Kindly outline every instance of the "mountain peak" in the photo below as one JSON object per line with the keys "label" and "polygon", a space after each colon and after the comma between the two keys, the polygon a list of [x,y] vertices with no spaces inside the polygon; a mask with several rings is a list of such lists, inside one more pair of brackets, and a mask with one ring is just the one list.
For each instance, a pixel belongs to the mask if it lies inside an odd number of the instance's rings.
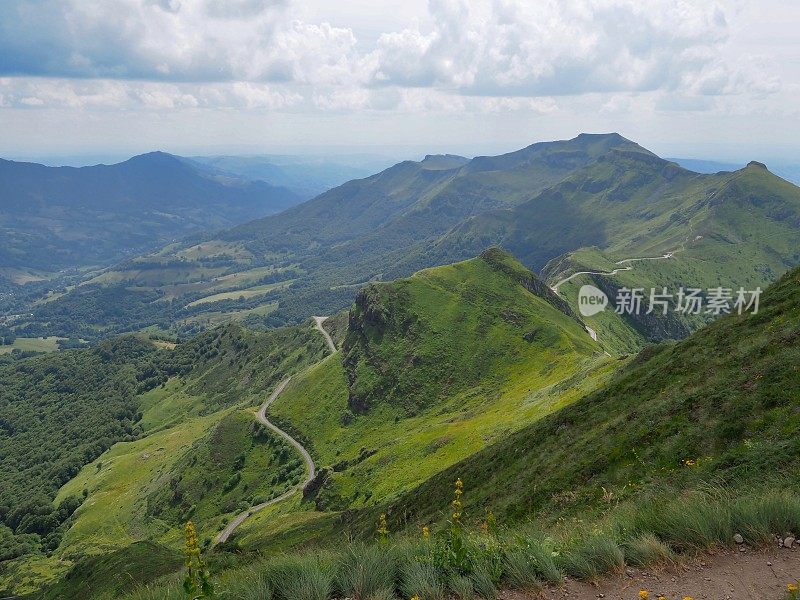
{"label": "mountain peak", "polygon": [[137,165],[173,165],[181,163],[180,159],[173,155],[162,151],[154,151],[134,156],[120,164]]}
{"label": "mountain peak", "polygon": [[763,163],[753,160],[748,163],[745,168],[759,168],[765,170],[769,170],[767,166]]}
{"label": "mountain peak", "polygon": [[583,132],[579,134],[573,139],[580,140],[603,139],[617,140],[621,140],[630,141],[625,138],[620,134],[616,132],[600,133],[589,133]]}
{"label": "mountain peak", "polygon": [[446,170],[458,168],[469,162],[469,159],[458,155],[450,154],[427,154],[420,163],[423,168],[430,170]]}
{"label": "mountain peak", "polygon": [[513,254],[497,246],[492,246],[481,253],[478,257],[495,270],[503,273],[521,285],[531,293],[538,296],[568,316],[583,324],[567,303],[559,296],[539,277],[533,272],[524,266]]}

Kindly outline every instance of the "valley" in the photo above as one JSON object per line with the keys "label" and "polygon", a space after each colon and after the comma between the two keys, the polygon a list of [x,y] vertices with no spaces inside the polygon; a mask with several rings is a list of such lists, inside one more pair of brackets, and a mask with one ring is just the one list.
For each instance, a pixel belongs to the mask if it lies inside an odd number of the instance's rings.
{"label": "valley", "polygon": [[[736,173],[696,174],[672,164],[614,133],[539,144],[499,157],[428,156],[343,185],[278,214],[228,229],[170,242],[157,250],[77,276],[64,289],[51,289],[41,280],[13,302],[22,309],[3,325],[0,367],[0,450],[8,457],[0,503],[0,590],[33,598],[106,597],[171,597],[187,521],[192,521],[217,586],[257,586],[252,564],[267,572],[282,560],[306,562],[297,577],[328,572],[319,561],[380,560],[396,566],[386,586],[422,592],[406,575],[451,551],[456,529],[463,532],[461,564],[447,562],[426,585],[465,586],[484,597],[526,575],[537,582],[594,579],[622,565],[676,560],[727,543],[740,531],[755,548],[772,536],[800,529],[794,496],[798,459],[796,440],[797,362],[800,190],[754,162]],[[624,288],[766,288],[757,313],[681,314],[672,298],[663,314],[604,311],[584,317],[578,304],[578,289],[591,283],[611,300]],[[706,505],[721,516],[700,533],[682,518],[710,519]],[[391,559],[375,557],[389,543]],[[450,509],[456,479],[458,509]]]}
{"label": "valley", "polygon": [[[215,539],[216,544],[226,542],[230,536],[246,519],[270,506],[286,499],[312,482],[315,478],[316,468],[312,457],[304,447],[290,435],[270,422],[266,415],[267,410],[284,390],[292,379],[288,378],[281,381],[256,413],[256,420],[265,426],[273,432],[286,440],[302,456],[307,473],[306,479],[282,495],[252,507],[231,520]],[[329,333],[322,326],[327,317],[314,317],[315,327],[324,338],[331,353],[336,353],[336,348]]]}
{"label": "valley", "polygon": [[[427,156],[423,161],[401,163],[371,177],[346,183],[286,212],[196,240],[171,244],[152,254],[131,259],[36,307],[16,328],[27,337],[54,335],[91,339],[135,328],[153,327],[179,335],[188,335],[228,321],[259,328],[300,322],[314,314],[332,314],[348,306],[356,290],[369,282],[405,277],[422,268],[464,260],[495,244],[517,255],[527,267],[542,272],[550,285],[559,284],[564,297],[575,307],[577,284],[592,280],[612,298],[620,287],[763,287],[800,261],[795,245],[800,235],[800,194],[797,187],[771,174],[762,164],[752,163],[737,172],[702,175],[680,168],[616,134],[582,135],[571,140],[538,144],[503,156],[472,158]],[[598,332],[605,330],[605,350],[615,355],[640,349],[651,342],[685,336],[708,320],[687,315],[663,320],[611,319],[602,315],[587,323]],[[655,257],[678,251],[681,260],[661,262],[610,278],[602,275],[630,257]],[[110,297],[127,307],[123,318],[108,313],[106,306]],[[67,325],[59,315],[75,315]]]}
{"label": "valley", "polygon": [[446,0],[342,2],[275,0],[1,0],[0,19],[0,600],[800,600],[800,43],[800,4],[775,0],[569,0]]}
{"label": "valley", "polygon": [[[691,549],[724,543],[739,530],[756,546],[777,527],[793,531],[800,513],[785,503],[800,461],[795,438],[798,371],[783,367],[798,351],[800,272],[794,270],[768,289],[758,315],[727,315],[680,342],[654,346],[632,359],[612,359],[586,333],[578,317],[532,273],[507,254],[494,249],[466,262],[425,270],[407,279],[367,286],[348,315],[308,320],[303,326],[258,335],[230,326],[167,350],[152,350],[158,357],[201,356],[138,397],[142,435],[130,442],[117,442],[57,491],[56,506],[87,491],[51,559],[29,555],[4,563],[3,582],[24,591],[78,572],[117,553],[133,569],[135,545],[151,539],[166,556],[179,548],[181,519],[197,521],[206,549],[219,542],[210,556],[254,556],[244,562],[273,560],[252,555],[335,545],[343,532],[369,540],[384,513],[391,532],[412,538],[423,524],[437,540],[447,540],[446,508],[454,479],[463,480],[465,526],[478,527],[489,511],[510,533],[476,533],[471,543],[514,544],[512,532],[534,516],[566,558],[552,567],[581,579],[595,572],[575,561],[582,544],[603,543],[635,561],[635,535],[656,536],[663,556],[691,556]],[[681,521],[710,503],[725,522],[706,532]],[[756,524],[748,511],[775,505],[786,517],[766,516]],[[217,583],[253,581],[244,566]],[[159,572],[151,569],[136,576],[143,585]],[[167,598],[168,580],[151,584]],[[260,419],[277,437],[254,426]]]}

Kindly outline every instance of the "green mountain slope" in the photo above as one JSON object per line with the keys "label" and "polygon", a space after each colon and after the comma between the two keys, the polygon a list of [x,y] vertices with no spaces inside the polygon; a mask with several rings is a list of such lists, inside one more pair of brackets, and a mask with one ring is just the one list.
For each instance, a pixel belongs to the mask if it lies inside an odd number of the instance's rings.
{"label": "green mountain slope", "polygon": [[[625,364],[602,386],[515,431],[510,430],[455,462],[441,461],[441,469],[430,469],[418,455],[406,454],[409,481],[420,474],[426,481],[373,502],[357,502],[338,518],[329,518],[327,513],[307,513],[303,519],[277,513],[244,527],[239,541],[242,548],[286,548],[316,542],[324,545],[344,534],[373,537],[379,514],[386,513],[391,531],[418,530],[423,525],[445,525],[456,477],[464,481],[464,519],[477,526],[490,510],[500,522],[510,525],[533,520],[538,528],[600,521],[608,515],[623,515],[629,507],[666,506],[668,502],[698,493],[724,493],[729,497],[756,497],[779,490],[796,495],[800,465],[800,446],[796,435],[800,422],[800,296],[800,269],[792,270],[766,291],[759,314],[725,316],[681,341],[654,346]],[[386,459],[376,462],[369,475],[359,480],[377,492],[393,485],[399,473]],[[415,436],[414,420],[401,420],[394,430],[403,438]],[[305,417],[308,424],[327,418],[327,403],[322,403],[316,415]],[[346,446],[346,437],[338,433],[330,451]],[[378,439],[392,434],[376,430]],[[312,404],[304,404],[302,410],[313,411]],[[401,446],[401,440],[384,443]],[[320,428],[313,435],[326,435]],[[318,388],[316,398],[325,396]]]}
{"label": "green mountain slope", "polygon": [[[116,441],[135,437],[138,433],[136,392],[149,378],[162,376],[162,369],[152,370],[152,362],[158,353],[153,345],[134,338],[103,342],[91,350],[66,352],[17,362],[0,368],[0,449],[3,486],[0,490],[0,527],[3,531],[2,559],[41,549],[52,549],[59,545],[65,523],[82,499],[78,497],[69,499],[61,510],[51,504],[58,489],[78,473],[83,465],[98,457]],[[180,369],[179,364],[165,365],[164,373]]]}
{"label": "green mountain slope", "polygon": [[[608,358],[562,299],[507,253],[494,249],[468,261],[422,271],[407,279],[367,286],[351,309],[345,332],[342,317],[330,325],[343,349],[326,357],[322,337],[308,325],[254,334],[229,326],[180,345],[171,356],[191,350],[191,369],[165,381],[162,371],[145,369],[145,393],[137,397],[139,439],[116,444],[58,490],[57,507],[86,490],[86,499],[67,521],[63,539],[51,557],[27,556],[0,567],[0,588],[21,580],[24,568],[46,569],[57,578],[78,557],[116,550],[143,539],[178,547],[182,520],[196,518],[203,539],[209,540],[240,509],[279,492],[298,478],[291,455],[252,426],[252,407],[288,373],[294,378],[269,409],[269,418],[304,444],[320,469],[306,491],[247,518],[225,547],[244,552],[275,551],[295,546],[339,541],[344,533],[372,538],[379,513],[386,512],[392,531],[444,523],[456,476],[464,481],[464,520],[479,523],[489,509],[504,524],[533,518],[543,527],[570,519],[601,519],[633,504],[642,506],[716,486],[735,496],[779,488],[795,492],[800,456],[796,435],[800,397],[800,270],[793,270],[766,291],[758,314],[725,316],[683,340],[652,347],[628,362]],[[86,576],[87,558],[75,564],[78,581]]]}
{"label": "green mountain slope", "polygon": [[[578,287],[590,282],[614,300],[620,287],[667,290],[674,294],[681,288],[701,288],[706,296],[709,288],[720,287],[732,289],[734,297],[737,289],[753,290],[763,287],[800,262],[797,239],[800,223],[800,188],[773,176],[763,165],[752,163],[742,170],[687,180],[676,196],[648,197],[648,207],[662,200],[673,205],[652,211],[657,218],[649,218],[638,237],[627,231],[613,234],[602,249],[582,249],[554,260],[543,271],[551,285],[580,270],[607,273],[620,267],[631,267],[614,275],[580,275],[559,288],[559,293],[575,307]],[[645,315],[617,318],[605,314],[585,318],[611,351],[627,351],[642,347],[646,342],[680,337],[711,319],[708,314],[686,317],[670,313],[666,319],[658,319]],[[620,259],[635,257],[661,257],[670,252],[670,258],[617,264]],[[608,198],[594,197],[591,202],[599,205],[597,212],[605,215]],[[517,240],[508,245],[526,244]]]}
{"label": "green mountain slope", "polygon": [[[580,514],[583,519],[628,501],[655,502],[713,484],[733,495],[768,489],[797,490],[800,448],[796,433],[800,422],[800,270],[794,269],[766,291],[761,311],[756,315],[733,315],[720,319],[683,341],[649,348],[619,372],[607,386],[446,469],[399,499],[381,508],[396,518],[411,522],[438,521],[452,494],[452,481],[459,476],[464,482],[465,513],[479,520],[489,508],[505,522],[533,517],[540,523],[554,522],[560,517]],[[371,526],[372,513],[363,520],[362,527]]]}
{"label": "green mountain slope", "polygon": [[287,507],[283,516],[261,515],[244,523],[234,540],[244,547],[261,547],[267,530],[274,531],[299,520],[308,528],[322,527],[338,511],[374,505],[414,487],[436,472],[580,397],[606,380],[617,364],[605,356],[575,317],[562,311],[565,307],[540,280],[507,254],[493,249],[469,261],[422,271],[407,279],[371,285],[361,292],[352,310],[342,351],[295,378],[270,409],[270,417],[303,441],[321,468],[315,483],[306,495],[307,503]]}
{"label": "green mountain slope", "polygon": [[180,539],[182,522],[192,514],[202,520],[201,535],[214,535],[229,514],[283,491],[303,469],[286,444],[254,425],[252,409],[283,378],[320,359],[326,352],[324,340],[309,324],[262,333],[250,332],[234,326],[215,329],[171,349],[159,349],[149,340],[131,336],[113,339],[86,350],[74,350],[15,362],[0,369],[0,440],[4,485],[0,497],[0,588],[26,586],[23,574],[36,562],[43,570],[38,581],[68,567],[76,558],[117,548],[145,538],[174,543]]}
{"label": "green mountain slope", "polygon": [[[775,176],[756,163],[733,173],[697,174],[662,159],[617,134],[581,135],[571,140],[536,144],[506,155],[468,160],[450,156],[428,156],[422,162],[403,162],[371,177],[346,183],[290,210],[222,232],[212,238],[167,246],[160,252],[133,260],[52,301],[34,308],[34,318],[22,319],[16,327],[27,337],[54,335],[95,337],[149,324],[191,332],[230,320],[262,327],[303,320],[312,314],[329,314],[350,304],[357,290],[370,281],[397,279],[426,267],[460,261],[498,244],[519,257],[528,268],[544,271],[551,285],[579,270],[596,270],[585,261],[613,265],[616,261],[675,253],[675,260],[636,265],[635,274],[644,276],[640,286],[677,284],[694,287],[766,285],[799,261],[796,248],[800,237],[800,189]],[[593,325],[609,353],[634,352],[648,341],[682,337],[703,323],[705,319],[646,319],[634,322],[600,316]],[[106,295],[130,308],[120,319],[108,313]],[[582,278],[563,288],[562,297],[574,303],[576,286]],[[64,312],[79,314],[81,318],[65,323]],[[616,292],[610,281],[603,289]]]}
{"label": "green mountain slope", "polygon": [[[239,540],[239,550],[258,548],[272,553],[271,559],[248,555],[247,567],[225,570],[214,580],[222,591],[258,595],[267,586],[280,598],[295,598],[293,581],[326,581],[325,572],[335,572],[333,587],[315,586],[319,598],[337,598],[343,593],[381,588],[383,597],[446,597],[445,588],[457,595],[502,596],[497,588],[508,586],[535,595],[544,580],[555,587],[566,577],[592,582],[607,574],[621,583],[634,567],[659,572],[701,552],[751,553],[774,560],[790,560],[790,548],[775,549],[776,535],[783,539],[800,525],[800,443],[797,438],[800,413],[800,269],[795,269],[767,289],[758,314],[725,316],[681,341],[651,347],[626,364],[601,388],[437,472],[421,484],[369,504],[336,514],[313,512],[289,514],[276,511],[248,527]],[[384,459],[373,469],[390,483],[395,474]],[[644,590],[660,594],[663,580],[642,578]],[[760,590],[764,582],[745,572],[743,582]],[[166,581],[149,593],[166,595],[176,587]],[[405,420],[395,428],[398,436],[415,435]],[[352,537],[373,541],[371,546],[342,542]],[[698,593],[676,581],[674,591]],[[425,469],[413,457],[409,468]],[[636,595],[624,581],[618,589]],[[283,580],[275,573],[291,573]]]}

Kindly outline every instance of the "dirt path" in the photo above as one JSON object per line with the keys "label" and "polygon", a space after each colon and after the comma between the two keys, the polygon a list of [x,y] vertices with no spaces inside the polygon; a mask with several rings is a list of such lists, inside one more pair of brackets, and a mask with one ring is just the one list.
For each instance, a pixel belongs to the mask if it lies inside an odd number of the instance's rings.
{"label": "dirt path", "polygon": [[337,350],[335,345],[331,337],[327,331],[323,328],[322,324],[326,321],[328,317],[313,316],[313,317],[317,330],[323,335],[326,340],[329,349],[331,353],[335,353]]}
{"label": "dirt path", "polygon": [[[279,396],[284,390],[292,378],[288,377],[278,384],[272,393],[261,406],[256,414],[256,419],[272,431],[286,440],[300,453],[305,463],[307,475],[304,481],[294,486],[283,494],[268,501],[252,507],[236,516],[216,537],[214,544],[224,543],[236,529],[242,523],[253,514],[281,501],[291,496],[300,490],[314,478],[316,471],[314,462],[308,451],[296,440],[290,435],[269,421],[266,416],[266,412],[269,407]],[[336,348],[330,336],[321,325],[328,317],[313,317],[316,327],[325,338],[331,354],[336,352]]]}
{"label": "dirt path", "polygon": [[499,596],[503,600],[596,600],[601,597],[610,600],[638,600],[639,590],[648,590],[650,600],[656,600],[661,594],[668,600],[681,600],[687,596],[697,600],[782,600],[786,598],[787,583],[793,583],[800,579],[800,549],[796,546],[792,550],[773,548],[758,550],[747,549],[743,552],[731,549],[712,555],[689,560],[673,567],[656,570],[628,569],[622,573],[604,578],[595,585],[570,580],[561,588],[549,588],[537,595],[506,591]]}

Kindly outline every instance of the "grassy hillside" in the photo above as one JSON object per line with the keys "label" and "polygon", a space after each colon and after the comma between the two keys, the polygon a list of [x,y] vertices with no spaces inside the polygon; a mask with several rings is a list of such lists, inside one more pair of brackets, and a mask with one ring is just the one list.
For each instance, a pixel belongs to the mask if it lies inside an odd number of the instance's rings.
{"label": "grassy hillside", "polygon": [[[374,490],[373,500],[340,513],[315,511],[299,505],[277,507],[248,524],[239,535],[240,548],[291,552],[267,559],[252,556],[248,567],[219,572],[214,581],[220,593],[266,595],[281,599],[355,597],[400,597],[443,598],[448,591],[461,597],[496,598],[500,586],[536,591],[543,582],[559,584],[565,577],[588,580],[627,568],[671,564],[683,556],[732,544],[737,532],[748,546],[774,545],[775,537],[800,528],[800,503],[797,499],[800,447],[796,435],[800,422],[800,282],[800,269],[795,269],[768,289],[759,314],[724,317],[680,342],[652,347],[625,364],[605,385],[450,464],[440,456],[441,469],[430,472],[420,456],[406,455],[407,469],[426,479],[420,484],[397,490],[398,471],[379,443],[397,445],[375,420],[365,426],[358,424],[392,405],[379,401],[353,420],[368,448],[376,448],[384,457],[360,478],[358,490]],[[311,399],[295,413],[314,413],[300,428],[328,420],[329,396],[338,395],[342,407],[348,385],[336,356],[331,356],[303,379]],[[347,446],[346,432],[330,436],[322,426],[313,434],[332,446],[316,445],[318,456]],[[179,591],[172,581],[161,581],[129,598],[171,597]],[[393,425],[403,440],[419,435],[413,416]],[[382,541],[374,545],[341,544],[344,536]],[[456,497],[461,504],[451,506],[456,478],[463,482]],[[378,533],[381,513],[386,514],[386,531]],[[445,415],[450,406],[442,403],[437,414]],[[340,382],[338,392],[330,382],[335,376]],[[448,268],[429,273],[444,276]]]}
{"label": "grassy hillside", "polygon": [[183,565],[183,556],[178,552],[165,546],[149,542],[137,542],[123,549],[101,556],[93,556],[82,559],[72,567],[63,579],[50,588],[41,596],[42,600],[60,600],[66,598],[88,598],[106,595],[113,597],[132,590],[138,585],[145,584],[165,574],[173,573]]}
{"label": "grassy hillside", "polygon": [[[114,549],[148,538],[178,545],[183,520],[193,515],[202,520],[201,535],[209,540],[226,521],[227,515],[283,491],[302,471],[302,466],[284,443],[254,424],[252,407],[263,400],[278,381],[320,359],[326,352],[324,340],[309,324],[262,333],[250,332],[234,326],[215,329],[171,349],[137,336],[111,340],[89,350],[75,350],[16,362],[1,369],[4,385],[0,394],[0,416],[4,472],[0,534],[0,587],[25,591],[61,572],[80,557]],[[33,564],[38,565],[39,575],[29,575]]]}
{"label": "grassy hillside", "polygon": [[[686,222],[689,232],[684,239],[672,232],[674,226],[652,225],[651,235],[618,243],[602,251],[596,249],[582,249],[549,263],[544,271],[550,284],[578,271],[608,272],[625,265],[615,262],[625,257],[660,257],[666,252],[674,252],[670,259],[630,262],[631,270],[611,275],[580,275],[560,288],[561,295],[575,307],[578,287],[587,282],[603,290],[613,300],[621,287],[650,289],[667,287],[673,295],[682,287],[707,289],[717,287],[751,290],[765,286],[800,261],[797,240],[800,217],[800,188],[775,177],[760,164],[752,163],[740,171],[715,175],[702,181],[702,187],[696,181],[684,193],[683,204],[676,204],[672,212],[666,211],[658,220],[672,223]],[[598,333],[602,342],[611,351],[624,352],[643,347],[647,342],[684,337],[687,332],[712,320],[710,315],[688,317],[671,314],[665,320],[644,316],[618,318],[607,313],[585,319]]]}
{"label": "grassy hillside", "polygon": [[504,522],[534,517],[541,523],[554,523],[559,517],[602,513],[624,502],[649,503],[713,485],[733,495],[756,491],[796,489],[800,467],[800,446],[796,435],[800,422],[800,270],[793,270],[767,291],[761,311],[756,315],[724,317],[681,342],[666,344],[645,351],[613,378],[607,386],[450,467],[386,508],[395,520],[440,521],[456,476],[464,481],[465,514],[479,520],[488,508]]}
{"label": "grassy hillside", "polygon": [[[497,584],[534,589],[544,581],[559,583],[565,575],[590,580],[609,570],[674,561],[679,555],[731,545],[734,533],[741,533],[748,545],[773,544],[776,536],[800,527],[800,446],[797,441],[800,371],[800,270],[795,269],[768,290],[762,311],[755,315],[725,317],[683,340],[646,350],[597,391],[493,443],[427,479],[424,483],[371,507],[358,508],[334,520],[306,513],[268,538],[272,548],[296,545],[312,536],[325,548],[344,533],[374,540],[380,513],[386,513],[389,532],[405,532],[418,539],[421,526],[430,526],[431,537],[417,546],[401,539],[382,556],[400,563],[396,577],[385,575],[388,587],[432,597],[447,585],[454,593],[466,585],[481,597],[495,598]],[[463,557],[453,553],[451,505],[455,479],[463,480],[461,519],[465,533]],[[408,588],[406,561],[435,565]],[[362,549],[335,550],[370,565]],[[225,575],[254,586],[254,579],[243,570]],[[492,585],[486,585],[485,560],[489,560]],[[278,598],[285,584],[272,579]],[[268,574],[272,561],[259,566]],[[292,555],[299,562],[310,553]]]}
{"label": "grassy hillside", "polygon": [[509,376],[505,371],[507,365],[535,360],[545,362],[577,351],[583,354],[591,354],[592,343],[575,316],[561,313],[564,308],[546,286],[535,287],[536,278],[510,256],[497,249],[490,249],[478,259],[418,273],[414,277],[389,284],[373,284],[361,290],[351,311],[349,332],[344,341],[344,363],[348,378],[350,408],[363,413],[379,401],[399,404],[410,413],[479,384],[501,387]]}
{"label": "grassy hillside", "polygon": [[307,494],[308,503],[273,517],[261,516],[243,525],[234,538],[249,547],[265,547],[275,539],[268,532],[284,531],[291,538],[295,526],[310,530],[329,527],[330,511],[373,506],[415,486],[445,467],[584,395],[607,379],[617,364],[605,356],[575,318],[563,312],[560,303],[536,277],[508,255],[494,249],[473,260],[420,272],[407,279],[367,287],[351,311],[343,350],[295,378],[270,409],[270,418],[302,440],[321,468],[315,488]]}

